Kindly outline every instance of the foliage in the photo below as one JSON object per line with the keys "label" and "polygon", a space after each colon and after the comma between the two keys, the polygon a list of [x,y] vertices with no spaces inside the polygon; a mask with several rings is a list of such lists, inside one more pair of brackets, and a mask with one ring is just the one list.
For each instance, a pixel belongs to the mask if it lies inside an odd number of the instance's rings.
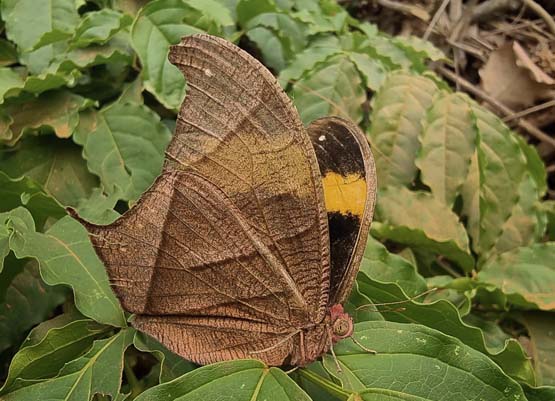
{"label": "foliage", "polygon": [[[14,401],[46,398],[54,400],[199,400],[226,397],[241,400],[348,400],[548,400],[555,395],[555,373],[548,359],[554,350],[555,252],[554,235],[553,202],[541,202],[547,188],[545,168],[536,151],[491,113],[466,96],[453,91],[425,67],[428,60],[443,60],[441,52],[419,38],[387,37],[370,24],[353,19],[333,0],[2,0],[0,10],[4,28],[0,72],[0,317],[1,399]],[[109,223],[139,199],[160,171],[186,85],[181,73],[167,61],[168,48],[184,35],[203,31],[230,39],[257,56],[272,70],[293,100],[305,124],[329,113],[351,118],[366,131],[376,159],[379,187],[376,217],[353,292],[347,306],[356,321],[355,340],[378,353],[373,356],[347,338],[335,347],[340,372],[332,356],[291,373],[249,359],[198,367],[174,355],[152,339],[130,328],[83,227],[63,209],[70,206],[92,222]],[[516,340],[530,338],[533,362]]]}

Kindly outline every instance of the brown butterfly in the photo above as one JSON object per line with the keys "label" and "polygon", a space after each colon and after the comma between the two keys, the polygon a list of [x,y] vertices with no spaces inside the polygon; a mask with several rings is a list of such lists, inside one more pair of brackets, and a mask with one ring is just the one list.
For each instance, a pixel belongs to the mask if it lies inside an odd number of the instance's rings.
{"label": "brown butterfly", "polygon": [[225,40],[207,35],[193,35],[171,48],[170,59],[186,76],[188,88],[162,173],[134,207],[113,224],[106,226],[87,225],[97,252],[106,265],[113,286],[125,309],[137,315],[132,325],[156,338],[177,354],[201,364],[239,358],[258,358],[270,365],[305,365],[329,350],[333,343],[352,334],[353,322],[342,306],[352,287],[366,241],[375,203],[376,179],[373,159],[365,136],[354,123],[337,117],[318,119],[305,130],[296,110],[271,73],[250,55]]}

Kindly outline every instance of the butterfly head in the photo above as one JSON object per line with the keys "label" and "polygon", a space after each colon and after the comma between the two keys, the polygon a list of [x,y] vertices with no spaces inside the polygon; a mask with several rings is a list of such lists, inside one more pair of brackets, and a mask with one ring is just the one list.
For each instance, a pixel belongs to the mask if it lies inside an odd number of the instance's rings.
{"label": "butterfly head", "polygon": [[334,304],[330,309],[331,325],[333,337],[332,340],[334,343],[340,340],[351,336],[353,332],[353,322],[351,316],[345,312],[341,304]]}

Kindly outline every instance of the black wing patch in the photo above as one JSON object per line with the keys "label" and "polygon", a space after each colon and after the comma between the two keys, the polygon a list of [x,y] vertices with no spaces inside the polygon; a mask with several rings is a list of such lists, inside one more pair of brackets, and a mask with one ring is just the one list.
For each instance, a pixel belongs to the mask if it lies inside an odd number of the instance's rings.
{"label": "black wing patch", "polygon": [[314,121],[307,129],[316,153],[322,178],[329,227],[331,268],[329,304],[343,303],[349,294],[364,250],[375,204],[376,178],[374,162],[366,137],[354,123],[337,117],[327,117]]}

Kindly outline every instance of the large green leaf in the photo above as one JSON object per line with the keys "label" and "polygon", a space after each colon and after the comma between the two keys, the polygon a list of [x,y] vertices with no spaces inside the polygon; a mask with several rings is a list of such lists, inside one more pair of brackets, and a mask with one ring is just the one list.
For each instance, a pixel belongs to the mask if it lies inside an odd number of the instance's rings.
{"label": "large green leaf", "polygon": [[360,267],[360,271],[379,281],[385,282],[396,283],[408,296],[415,296],[422,293],[427,290],[426,282],[423,277],[418,274],[415,266],[402,257],[389,252],[386,247],[372,237],[369,237]]}
{"label": "large green leaf", "polygon": [[421,149],[415,165],[421,170],[421,181],[430,187],[435,197],[450,207],[466,179],[472,156],[475,150],[476,136],[476,131],[470,107],[466,98],[462,94],[441,92],[434,100],[434,102],[426,114],[423,130],[420,137]]}
{"label": "large green leaf", "polygon": [[69,138],[79,123],[79,111],[91,106],[93,102],[68,91],[63,90],[61,91],[51,92],[45,93],[40,96],[22,104],[16,103],[10,105],[5,109],[12,119],[7,129],[2,129],[5,134],[0,139],[6,142],[13,144],[28,131],[41,129],[46,127],[52,130],[60,138]]}
{"label": "large green leaf", "polygon": [[519,197],[519,185],[522,180],[526,170],[526,159],[513,133],[492,113],[472,103],[472,108],[478,131],[478,140],[477,155],[473,159],[467,180],[464,185],[462,191],[464,206],[463,212],[468,218],[467,227],[472,240],[473,249],[485,260],[502,231],[503,226],[510,216]]}
{"label": "large green leaf", "polygon": [[267,13],[278,12],[279,10],[273,0],[238,0],[236,7],[238,22],[243,26],[247,24],[249,20],[260,14]]}
{"label": "large green leaf", "polygon": [[182,0],[157,0],[148,3],[137,16],[132,29],[132,39],[133,45],[142,63],[141,73],[144,81],[145,88],[154,95],[165,106],[170,109],[177,110],[182,103],[185,93],[185,80],[178,68],[170,63],[168,59],[169,46],[178,43],[183,36],[200,32],[198,28],[182,23],[187,14],[188,8]]}
{"label": "large green leaf", "polygon": [[164,399],[180,401],[191,400],[209,400],[221,398],[224,393],[227,398],[237,401],[264,401],[280,400],[310,401],[309,397],[281,370],[277,368],[269,368],[260,361],[252,360],[237,360],[237,361],[217,363],[197,369],[172,381],[147,390],[134,400],[139,401],[156,401]]}
{"label": "large green leaf", "polygon": [[535,308],[548,311],[555,310],[555,242],[535,244],[528,247],[522,247],[491,258],[483,266],[477,277],[479,282],[496,288],[503,292],[510,303],[527,308]]}
{"label": "large green leaf", "polygon": [[76,206],[81,199],[90,197],[92,189],[98,185],[98,179],[87,170],[86,162],[81,158],[81,148],[68,140],[61,140],[51,136],[35,136],[22,140],[16,151],[7,153],[5,157],[0,159],[0,170],[15,178],[23,176],[29,177],[41,185],[44,190],[55,198],[62,204],[66,206]]}
{"label": "large green leaf", "polygon": [[424,77],[412,75],[405,73],[394,73],[390,75],[372,100],[373,109],[371,117],[371,127],[369,133],[370,140],[373,147],[378,177],[378,184],[382,187],[393,185],[405,185],[412,182],[417,172],[415,161],[420,145],[418,138],[422,130],[422,121],[437,89],[433,81]]}
{"label": "large green leaf", "polygon": [[314,69],[316,65],[326,62],[327,59],[341,51],[340,43],[336,37],[326,37],[315,41],[307,48],[300,53],[288,64],[286,68],[281,71],[279,75],[279,82],[282,87],[286,88],[288,84],[301,78],[304,74],[309,72]]}
{"label": "large green leaf", "polygon": [[[28,92],[34,94],[38,94],[65,86],[70,86],[74,85],[75,81],[79,74],[79,72],[71,69],[66,71],[57,71],[55,67],[39,75],[29,75],[25,69],[0,68],[0,104],[3,104],[8,98],[17,96],[24,92]],[[64,53],[64,59],[67,55]]]}
{"label": "large green leaf", "polygon": [[276,71],[281,71],[292,58],[306,47],[306,38],[304,25],[287,14],[281,13],[262,13],[252,18],[246,23],[245,27],[247,31],[246,34],[251,41],[255,43],[260,50],[265,64]]}
{"label": "large green leaf", "polygon": [[[22,272],[16,275],[7,288],[4,299],[0,303],[0,345],[0,352],[12,346],[19,344],[30,328],[48,318],[55,308],[65,300],[67,293],[58,287],[50,287],[43,282],[39,274],[38,266],[31,262],[26,264]],[[5,269],[11,269],[10,264],[6,264]]]}
{"label": "large green leaf", "polygon": [[4,173],[0,171],[0,206],[0,212],[7,212],[20,206],[24,206],[33,215],[37,228],[42,229],[47,219],[57,220],[66,214],[63,208],[52,198],[44,193],[41,187],[31,179],[23,177],[12,179]]}
{"label": "large green leaf", "polygon": [[[397,284],[378,281],[372,275],[372,271],[367,269],[360,272],[357,279],[359,291],[373,302],[383,304],[393,303],[391,308],[377,308],[386,310],[380,312],[387,320],[410,323],[418,323],[442,332],[446,334],[457,338],[467,345],[487,355],[499,365],[510,376],[520,381],[535,384],[533,368],[528,358],[516,340],[508,340],[502,347],[490,348],[486,346],[484,334],[480,329],[470,326],[462,321],[458,310],[450,301],[440,300],[425,304],[408,298]],[[358,302],[352,298],[355,308],[369,303],[365,301]]]}
{"label": "large green leaf", "polygon": [[93,130],[88,135],[75,138],[77,142],[83,145],[83,153],[90,171],[98,175],[105,191],[109,194],[120,192],[125,200],[136,200],[152,183],[161,170],[164,158],[164,151],[170,140],[171,134],[169,130],[160,120],[159,116],[145,106],[132,103],[117,103],[111,106],[107,107],[97,114]]}
{"label": "large green leaf", "polygon": [[553,357],[555,354],[555,314],[544,312],[529,312],[522,315],[522,320],[526,327],[531,341],[532,356],[537,377],[537,381],[538,385],[544,385],[555,386],[555,366],[553,363]]}
{"label": "large green leaf", "polygon": [[158,359],[159,363],[156,368],[158,372],[158,379],[159,383],[168,382],[195,369],[196,365],[173,353],[153,338],[144,333],[137,332],[134,338],[133,343],[136,348],[141,351],[151,353]]}
{"label": "large green leaf", "polygon": [[53,63],[55,68],[58,73],[67,73],[76,69],[83,69],[105,64],[112,68],[116,66],[123,66],[131,64],[134,58],[134,52],[129,42],[127,34],[117,33],[111,40],[104,44],[96,44],[83,48],[77,48],[70,50],[66,53],[57,55]]}
{"label": "large green leaf", "polygon": [[78,21],[78,15],[75,0],[43,0],[39,1],[33,0],[4,0],[1,4],[2,19],[6,22],[6,32],[9,39],[16,43],[20,50],[22,62],[28,66],[32,73],[37,74],[46,69],[57,53],[62,52],[66,45],[62,43],[51,44],[34,51],[30,51],[41,39],[45,35],[60,35],[64,36],[72,32]]}
{"label": "large green leaf", "polygon": [[421,191],[411,191],[404,187],[390,187],[380,190],[376,210],[377,217],[380,223],[374,223],[372,232],[381,239],[389,239],[413,247],[431,250],[456,262],[466,271],[470,271],[474,266],[473,258],[470,253],[467,234],[463,226],[458,220],[458,216],[429,193]]}
{"label": "large green leaf", "polygon": [[[24,221],[11,219],[10,227],[13,232],[10,242],[10,247],[18,258],[33,257],[39,262],[43,279],[48,285],[67,284],[73,289],[76,306],[85,316],[90,317],[99,322],[122,327],[126,325],[124,314],[117,300],[110,287],[104,267],[94,250],[84,227],[71,217],[67,216],[63,218],[50,227],[45,233],[36,232],[30,213],[25,211],[28,217]],[[15,209],[19,214],[24,209]]]}
{"label": "large green leaf", "polygon": [[324,116],[335,115],[351,119],[356,122],[360,122],[363,116],[362,105],[366,100],[366,94],[359,73],[350,59],[342,54],[330,58],[316,69],[296,82],[290,94],[296,107],[299,111],[302,121],[307,124],[316,119]]}
{"label": "large green leaf", "polygon": [[544,386],[535,388],[527,386],[523,386],[527,399],[527,401],[551,401],[555,399],[555,387],[551,386]]}
{"label": "large green leaf", "polygon": [[547,225],[545,211],[541,209],[540,202],[540,194],[536,182],[530,174],[526,174],[523,178],[519,185],[519,197],[517,202],[513,207],[510,217],[506,220],[502,227],[502,231],[495,242],[494,249],[494,253],[503,253],[524,246],[530,245],[534,242],[540,241]]}
{"label": "large green leaf", "polygon": [[110,9],[103,9],[98,11],[88,13],[82,20],[77,28],[71,41],[71,45],[77,47],[85,47],[93,43],[97,43],[104,44],[114,36],[120,30],[131,24],[132,20],[129,16]]}
{"label": "large green leaf", "polygon": [[88,401],[96,394],[102,394],[114,397],[118,395],[121,385],[124,352],[132,342],[134,330],[129,328],[122,330],[113,336],[103,340],[97,340],[85,355],[66,364],[55,378],[36,382],[27,386],[3,395],[3,400],[10,401],[45,400]]}
{"label": "large green leaf", "polygon": [[523,391],[517,382],[505,375],[501,369],[491,359],[455,338],[421,325],[376,321],[355,324],[354,337],[366,347],[377,350],[377,355],[370,354],[348,339],[335,345],[335,353],[342,370],[338,373],[333,359],[328,354],[324,358],[324,365],[329,372],[340,379],[344,389],[358,392],[368,389],[378,389],[391,390],[398,399],[409,399],[413,396],[420,400],[456,401],[481,400],[500,400],[512,401],[525,399]]}
{"label": "large green leaf", "polygon": [[[11,361],[8,375],[0,393],[7,393],[34,383],[34,381],[46,379],[56,376],[65,364],[78,357],[88,350],[94,340],[107,331],[111,327],[101,325],[89,319],[70,320],[75,316],[60,315],[50,321],[46,321],[33,330],[29,337]],[[42,332],[35,336],[33,332]]]}

